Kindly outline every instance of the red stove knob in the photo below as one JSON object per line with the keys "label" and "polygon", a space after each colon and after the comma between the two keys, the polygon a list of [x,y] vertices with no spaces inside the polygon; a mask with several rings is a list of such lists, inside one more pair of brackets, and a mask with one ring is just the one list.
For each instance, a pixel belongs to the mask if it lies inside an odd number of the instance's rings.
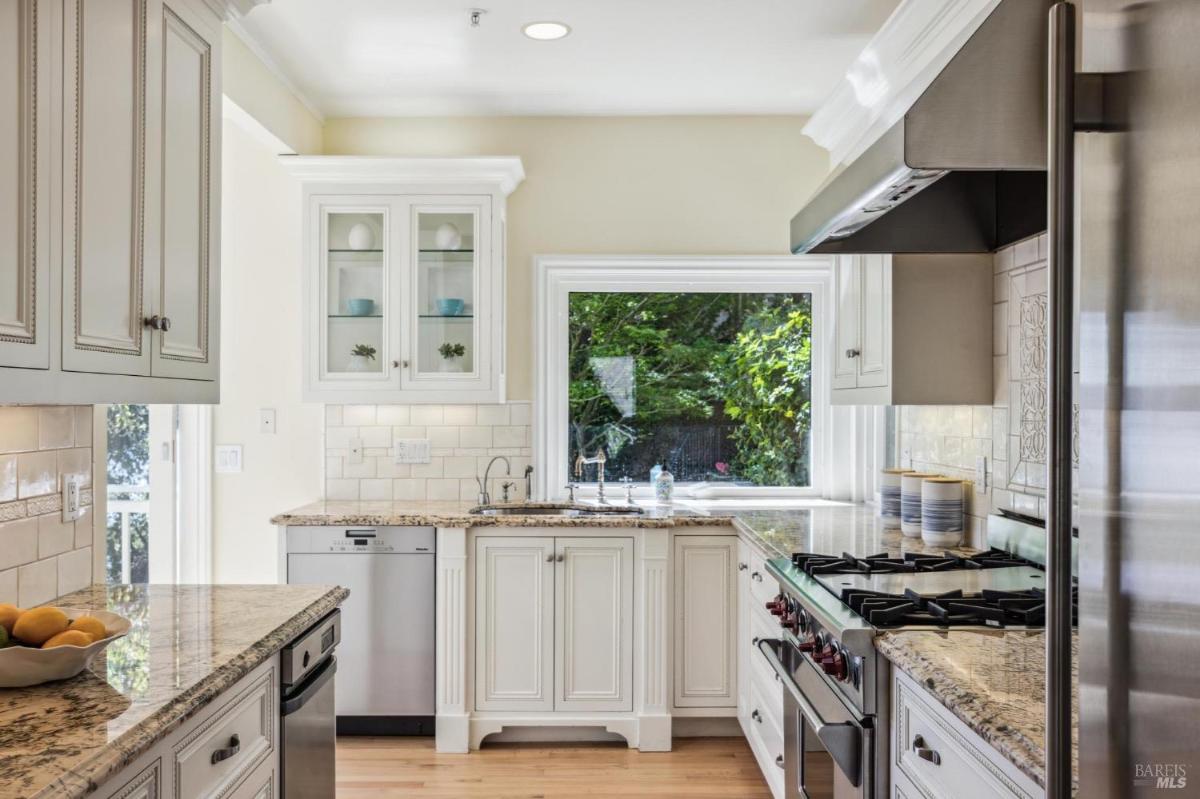
{"label": "red stove knob", "polygon": [[810,633],[805,639],[799,642],[798,649],[802,652],[809,652],[811,653],[815,651],[817,642],[815,636]]}
{"label": "red stove knob", "polygon": [[843,653],[831,644],[827,644],[821,653],[820,664],[824,672],[829,675],[840,681],[846,680],[848,676],[847,662]]}
{"label": "red stove knob", "polygon": [[780,616],[780,625],[782,628],[795,630],[797,625],[797,618],[795,613],[787,613]]}
{"label": "red stove knob", "polygon": [[782,593],[769,602],[765,603],[765,607],[772,615],[781,616],[785,613],[787,602],[786,598]]}

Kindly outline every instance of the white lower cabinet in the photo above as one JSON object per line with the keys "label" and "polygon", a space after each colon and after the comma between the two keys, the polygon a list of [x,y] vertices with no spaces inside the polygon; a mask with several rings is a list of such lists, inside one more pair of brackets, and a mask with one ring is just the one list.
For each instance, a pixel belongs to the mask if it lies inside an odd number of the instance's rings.
{"label": "white lower cabinet", "polygon": [[609,537],[477,537],[475,544],[475,708],[480,711],[631,711],[633,707],[633,539]]}
{"label": "white lower cabinet", "polygon": [[737,666],[737,713],[739,722],[768,786],[776,799],[784,799],[783,751],[784,747],[782,686],[758,649],[756,644],[760,638],[778,635],[778,621],[765,610],[765,601],[778,592],[774,581],[765,571],[766,555],[745,541],[738,540],[736,565],[738,610],[735,654]]}
{"label": "white lower cabinet", "polygon": [[737,536],[679,535],[674,538],[674,619],[674,707],[734,708],[737,704],[737,675],[736,652],[737,630]]}
{"label": "white lower cabinet", "polygon": [[1040,799],[1045,792],[909,677],[896,670],[892,680],[893,720],[891,735],[891,778],[893,799],[956,799],[967,796],[983,799]]}
{"label": "white lower cabinet", "polygon": [[[278,657],[272,657],[217,698],[133,763],[101,786],[96,794],[97,799],[275,799],[278,795],[279,754]],[[218,751],[225,757],[213,758]]]}

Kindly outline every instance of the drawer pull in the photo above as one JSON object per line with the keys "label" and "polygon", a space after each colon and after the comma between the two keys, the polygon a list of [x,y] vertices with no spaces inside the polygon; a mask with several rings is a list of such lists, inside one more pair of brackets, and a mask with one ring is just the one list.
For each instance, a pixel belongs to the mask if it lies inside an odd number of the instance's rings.
{"label": "drawer pull", "polygon": [[937,751],[927,747],[923,738],[920,734],[913,738],[912,746],[914,753],[920,758],[928,761],[935,765],[941,765],[941,760],[940,755]]}
{"label": "drawer pull", "polygon": [[240,737],[235,733],[230,739],[228,747],[215,750],[212,754],[210,763],[215,764],[235,756],[240,750]]}
{"label": "drawer pull", "polygon": [[754,709],[751,714],[751,718],[760,723],[763,721],[761,713],[756,709]]}
{"label": "drawer pull", "polygon": [[784,758],[783,755],[777,755],[775,758],[775,764],[780,768],[785,768]]}
{"label": "drawer pull", "polygon": [[744,562],[740,562],[738,565],[738,570],[740,571],[744,571],[748,569],[748,564]]}
{"label": "drawer pull", "polygon": [[761,574],[757,570],[751,573],[751,578],[756,581],[761,583],[763,579]]}

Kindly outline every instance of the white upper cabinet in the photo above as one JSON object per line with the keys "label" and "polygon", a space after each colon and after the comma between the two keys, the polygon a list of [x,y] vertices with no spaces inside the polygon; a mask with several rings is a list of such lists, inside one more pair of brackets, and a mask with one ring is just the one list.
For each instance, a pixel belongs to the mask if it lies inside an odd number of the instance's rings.
{"label": "white upper cabinet", "polygon": [[51,28],[47,23],[50,3],[25,0],[0,0],[0,366],[47,370],[50,365],[49,273],[49,224],[51,200],[49,191],[50,109],[38,104],[49,97]]}
{"label": "white upper cabinet", "polygon": [[992,260],[989,254],[942,254],[934,255],[838,255],[834,267],[836,305],[831,383],[832,403],[847,405],[934,405],[939,404],[992,405]]}
{"label": "white upper cabinet", "polygon": [[220,17],[202,0],[115,0],[111,2],[0,0],[0,61],[0,108],[0,240],[11,242],[0,256],[0,368],[8,368],[0,390],[0,402],[215,402],[218,398],[219,177]]}
{"label": "white upper cabinet", "polygon": [[504,218],[506,197],[524,177],[518,158],[416,159],[337,157],[284,157],[281,162],[303,181],[305,237],[305,375],[303,388],[305,400],[332,402],[502,402],[504,398]]}

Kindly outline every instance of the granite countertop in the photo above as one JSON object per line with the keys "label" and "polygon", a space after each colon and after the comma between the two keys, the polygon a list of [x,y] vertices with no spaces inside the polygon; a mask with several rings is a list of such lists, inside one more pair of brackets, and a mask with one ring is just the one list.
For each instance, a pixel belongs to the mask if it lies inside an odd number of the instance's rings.
{"label": "granite countertop", "polygon": [[82,797],[142,754],[182,722],[340,604],[349,593],[344,589],[330,586],[96,585],[55,600],[56,606],[113,611],[133,621],[129,635],[111,644],[89,669],[73,679],[23,689],[0,689],[0,799]]}
{"label": "granite countertop", "polygon": [[[1044,787],[1045,681],[1045,635],[1041,632],[948,630],[883,632],[876,640],[879,651],[922,686],[936,699],[1027,775]],[[1073,636],[1073,776],[1074,792],[1078,794],[1078,633]]]}

